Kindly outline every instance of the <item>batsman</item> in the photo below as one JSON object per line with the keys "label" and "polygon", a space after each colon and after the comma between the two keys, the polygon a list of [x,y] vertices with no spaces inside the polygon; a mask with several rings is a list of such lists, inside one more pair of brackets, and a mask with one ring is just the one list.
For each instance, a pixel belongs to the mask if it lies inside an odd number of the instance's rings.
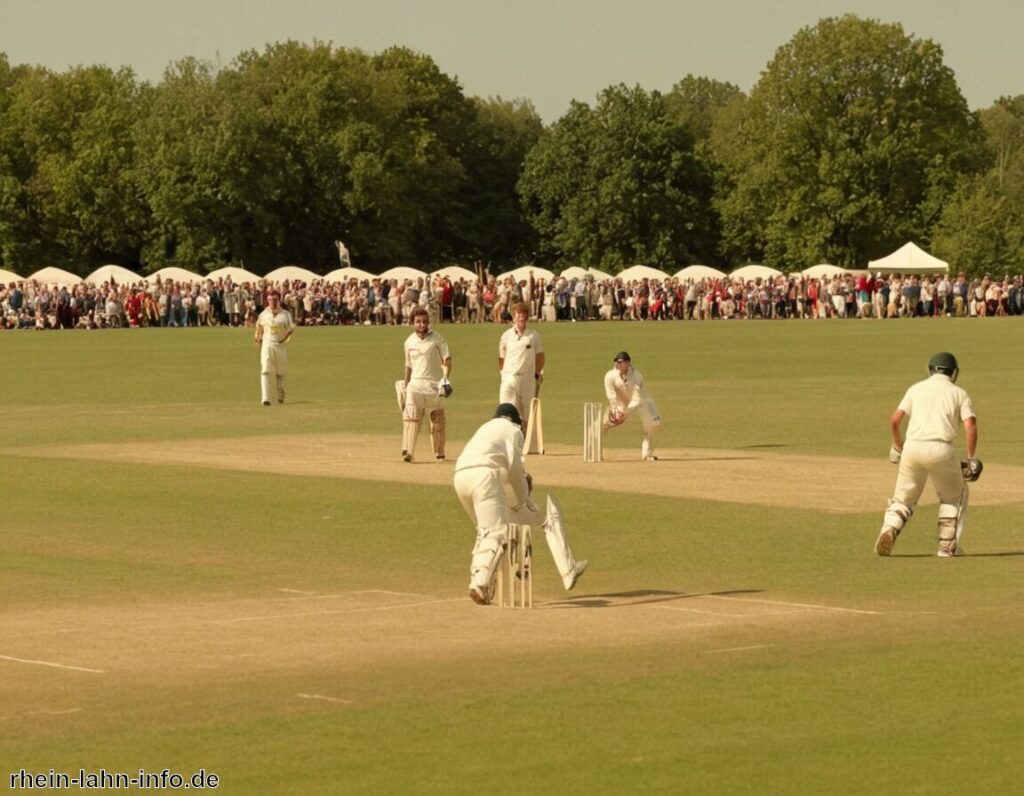
{"label": "batsman", "polygon": [[423,417],[429,412],[432,450],[436,460],[445,460],[445,438],[446,420],[444,402],[453,392],[449,377],[452,365],[452,359],[447,343],[438,332],[431,330],[429,313],[426,308],[416,307],[410,315],[415,330],[404,342],[405,365],[404,378],[395,384],[398,401],[403,417],[402,460],[410,463],[414,460],[416,443]]}
{"label": "batsman", "polygon": [[[899,467],[894,494],[884,514],[883,525],[875,545],[875,553],[880,556],[890,556],[896,539],[912,515],[928,479],[932,479],[939,500],[938,519],[938,557],[952,557],[965,554],[961,545],[968,496],[968,482],[976,481],[982,471],[982,462],[975,457],[978,439],[976,416],[970,398],[965,390],[955,384],[959,374],[958,362],[952,353],[944,352],[933,355],[928,363],[929,378],[911,385],[890,420],[892,442],[889,459]],[[965,429],[967,460],[961,463],[954,446],[961,424]],[[904,417],[909,417],[905,442],[900,433]]]}
{"label": "batsman", "polygon": [[587,567],[587,560],[576,561],[568,544],[561,507],[552,495],[548,494],[545,514],[531,500],[533,482],[523,465],[523,436],[521,415],[514,404],[501,403],[491,419],[484,423],[467,443],[456,462],[454,484],[459,500],[476,529],[476,538],[471,558],[469,597],[478,604],[488,605],[493,597],[495,575],[502,556],[506,551],[508,535],[507,526],[511,523],[543,528],[547,543],[566,590],[571,590]]}

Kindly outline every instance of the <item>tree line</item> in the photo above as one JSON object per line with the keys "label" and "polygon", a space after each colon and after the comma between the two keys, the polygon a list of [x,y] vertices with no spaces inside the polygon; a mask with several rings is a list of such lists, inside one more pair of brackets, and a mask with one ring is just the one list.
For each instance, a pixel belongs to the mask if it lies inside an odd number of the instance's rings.
{"label": "tree line", "polygon": [[792,271],[823,261],[857,268],[912,239],[968,273],[1021,271],[1024,229],[1024,96],[1000,99],[987,109],[969,110],[938,44],[906,34],[900,26],[846,15],[805,27],[778,50],[749,94],[714,78],[686,75],[666,93],[618,84],[602,91],[592,104],[574,100],[563,117],[545,127],[529,100],[471,97],[427,55],[396,46],[376,54],[324,44],[280,43],[243,53],[224,69],[189,57],[171,65],[157,84],[138,81],[131,70],[84,65],[61,73],[0,58],[0,266],[23,273],[51,264],[84,274],[105,262],[150,272],[170,263],[201,271],[232,262],[259,272],[293,262],[323,273],[338,264],[334,240],[344,240],[355,264],[373,271],[398,264],[426,267],[451,263],[589,265],[612,271],[637,262],[668,268],[699,262],[718,266],[753,261]]}

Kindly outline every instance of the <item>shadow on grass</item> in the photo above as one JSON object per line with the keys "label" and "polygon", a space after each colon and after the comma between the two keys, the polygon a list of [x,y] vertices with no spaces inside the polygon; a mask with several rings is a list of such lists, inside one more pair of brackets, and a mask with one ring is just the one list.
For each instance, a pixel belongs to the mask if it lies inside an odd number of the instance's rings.
{"label": "shadow on grass", "polygon": [[661,590],[639,590],[605,594],[587,595],[548,603],[546,607],[553,608],[617,608],[673,601],[698,597],[715,596],[724,596],[762,593],[761,589],[737,589],[732,590],[698,593],[690,593]]}
{"label": "shadow on grass", "polygon": [[788,443],[766,443],[764,444],[757,444],[742,446],[740,446],[740,449],[748,449],[771,448],[776,448],[793,447],[793,445]]}

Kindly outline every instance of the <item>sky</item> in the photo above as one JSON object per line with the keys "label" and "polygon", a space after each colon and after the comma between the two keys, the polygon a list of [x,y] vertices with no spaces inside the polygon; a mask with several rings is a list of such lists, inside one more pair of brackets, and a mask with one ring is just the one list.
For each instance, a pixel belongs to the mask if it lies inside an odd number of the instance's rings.
{"label": "sky", "polygon": [[665,92],[688,73],[730,82],[749,92],[776,51],[799,30],[825,17],[847,13],[902,25],[906,33],[939,43],[971,109],[987,107],[1000,96],[1024,94],[1024,2],[1017,0],[669,0],[291,0],[0,0],[0,49],[12,64],[38,64],[59,72],[77,65],[130,66],[139,79],[157,83],[168,65],[188,55],[228,67],[239,53],[289,39],[308,43],[317,40],[373,53],[398,44],[427,54],[470,95],[530,99],[546,123],[559,119],[574,98],[591,104],[604,87],[622,83]]}

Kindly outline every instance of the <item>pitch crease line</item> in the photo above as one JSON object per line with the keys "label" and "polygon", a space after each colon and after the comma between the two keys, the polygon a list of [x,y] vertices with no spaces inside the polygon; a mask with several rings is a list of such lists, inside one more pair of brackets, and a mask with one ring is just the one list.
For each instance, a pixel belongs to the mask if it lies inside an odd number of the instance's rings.
{"label": "pitch crease line", "polygon": [[352,704],[351,700],[348,700],[313,694],[297,693],[297,697],[305,699],[326,701],[335,703],[346,704]]}
{"label": "pitch crease line", "polygon": [[706,651],[706,654],[711,654],[744,651],[769,648],[777,646],[774,644],[763,644],[761,645],[755,645],[726,648],[710,650]]}
{"label": "pitch crease line", "polygon": [[881,615],[882,612],[836,607],[824,605],[812,604],[772,600],[764,600],[752,598],[740,598],[717,595],[709,595],[712,599],[729,600],[743,602],[750,602],[806,608],[821,610],[859,614],[868,615]]}
{"label": "pitch crease line", "polygon": [[215,624],[232,623],[316,616],[362,612],[390,610],[458,602],[463,602],[462,597],[442,600],[434,600],[415,603],[407,603],[395,605],[377,606],[369,606],[332,610],[302,612],[216,620],[211,620],[210,623]]}
{"label": "pitch crease line", "polygon": [[103,670],[75,666],[45,661],[18,658],[4,655],[0,655],[0,660],[36,665],[79,671],[90,673],[103,673]]}

